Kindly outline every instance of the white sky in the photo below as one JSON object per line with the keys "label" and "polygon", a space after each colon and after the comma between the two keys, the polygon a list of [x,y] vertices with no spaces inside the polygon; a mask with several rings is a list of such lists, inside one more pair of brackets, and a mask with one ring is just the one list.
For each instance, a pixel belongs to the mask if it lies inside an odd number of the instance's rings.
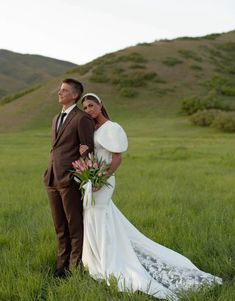
{"label": "white sky", "polygon": [[156,40],[166,38],[170,39],[181,36],[199,36],[214,33],[226,32],[235,29],[235,0],[229,0],[115,0],[6,0],[2,0],[0,6],[0,49],[8,49],[16,52],[38,54],[82,64],[102,55],[111,52],[142,42],[152,42]]}

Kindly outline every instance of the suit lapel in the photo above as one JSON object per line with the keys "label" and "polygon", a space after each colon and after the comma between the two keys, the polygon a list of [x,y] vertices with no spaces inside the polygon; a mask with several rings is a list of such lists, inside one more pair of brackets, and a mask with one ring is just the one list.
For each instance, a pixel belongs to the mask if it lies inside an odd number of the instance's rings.
{"label": "suit lapel", "polygon": [[56,139],[56,135],[57,125],[58,119],[60,115],[60,113],[56,115],[53,120],[52,125],[52,144],[54,145]]}
{"label": "suit lapel", "polygon": [[60,138],[63,133],[65,129],[76,114],[77,110],[78,110],[77,105],[68,115],[59,132],[56,138],[56,127],[58,116],[57,117],[55,122],[54,123],[54,127],[55,127],[53,132],[55,136],[54,143],[53,145],[55,145]]}

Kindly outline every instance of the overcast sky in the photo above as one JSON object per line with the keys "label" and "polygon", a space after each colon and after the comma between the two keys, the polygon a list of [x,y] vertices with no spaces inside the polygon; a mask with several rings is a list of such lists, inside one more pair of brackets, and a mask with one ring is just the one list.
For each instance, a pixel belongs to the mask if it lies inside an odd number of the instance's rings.
{"label": "overcast sky", "polygon": [[0,49],[8,49],[16,52],[38,54],[82,64],[102,55],[111,52],[142,42],[151,42],[165,38],[170,39],[181,36],[199,36],[214,33],[226,32],[235,29],[235,0],[229,0],[112,0],[8,0],[1,2],[0,9],[1,13],[0,22]]}

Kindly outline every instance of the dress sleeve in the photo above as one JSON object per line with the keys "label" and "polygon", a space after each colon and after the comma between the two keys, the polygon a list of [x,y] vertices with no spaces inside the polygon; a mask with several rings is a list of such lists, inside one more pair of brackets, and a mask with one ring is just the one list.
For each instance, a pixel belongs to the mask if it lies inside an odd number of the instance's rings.
{"label": "dress sleeve", "polygon": [[113,122],[109,122],[109,124],[103,128],[101,130],[97,138],[99,144],[104,148],[110,152],[114,152],[119,153],[123,152],[127,150],[128,144],[127,136],[125,132],[121,126],[117,123]]}

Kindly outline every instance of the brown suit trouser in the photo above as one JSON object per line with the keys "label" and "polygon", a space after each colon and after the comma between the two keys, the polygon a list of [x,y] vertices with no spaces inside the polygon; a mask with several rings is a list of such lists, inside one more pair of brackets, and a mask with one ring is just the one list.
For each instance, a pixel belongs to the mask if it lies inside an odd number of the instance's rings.
{"label": "brown suit trouser", "polygon": [[74,180],[71,185],[66,187],[60,188],[53,177],[51,182],[51,186],[46,186],[54,224],[58,242],[57,264],[57,268],[67,268],[78,265],[80,263],[82,255],[83,233],[83,207],[81,198],[81,194],[78,185]]}

